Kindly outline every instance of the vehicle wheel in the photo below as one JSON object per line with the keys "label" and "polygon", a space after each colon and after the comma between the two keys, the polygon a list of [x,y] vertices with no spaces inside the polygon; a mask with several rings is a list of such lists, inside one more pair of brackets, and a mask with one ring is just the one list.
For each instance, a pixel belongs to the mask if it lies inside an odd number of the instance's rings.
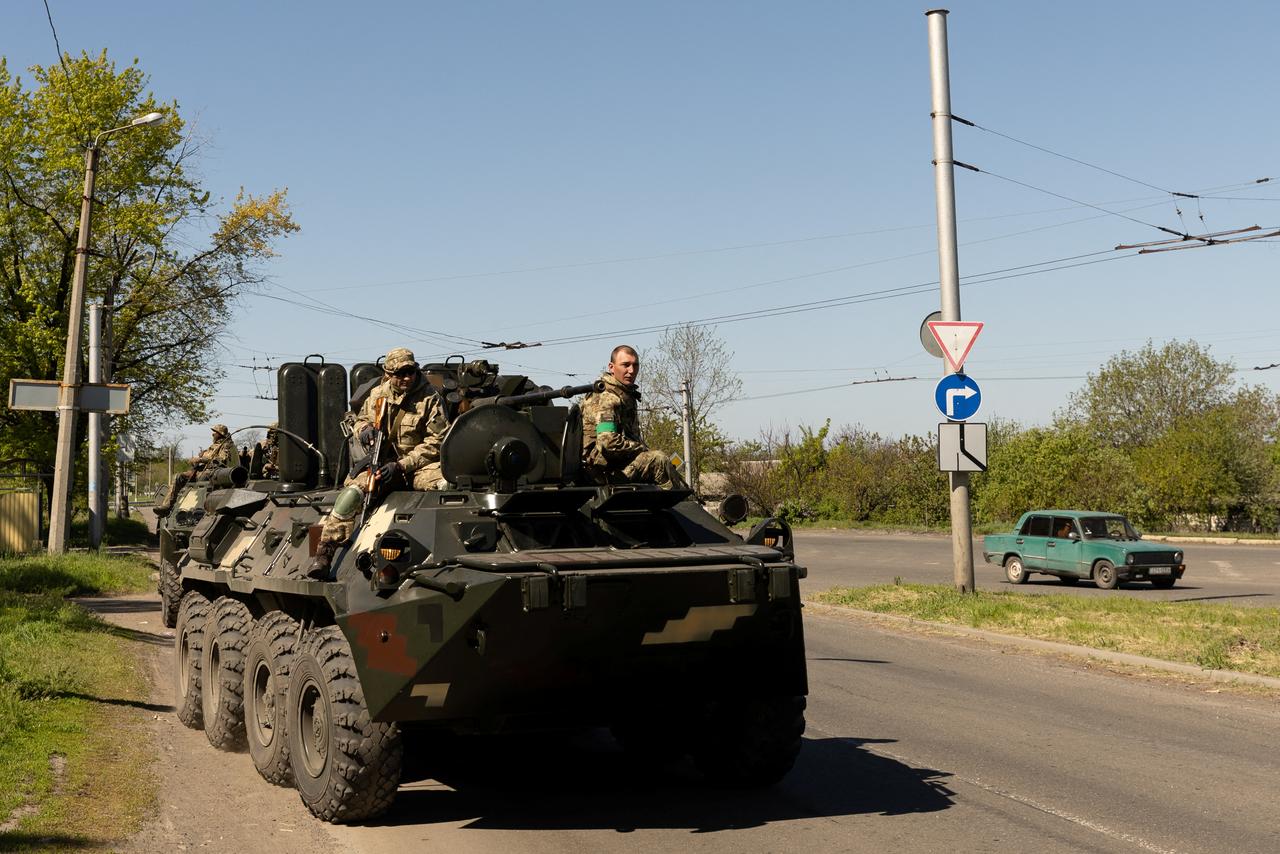
{"label": "vehicle wheel", "polygon": [[1175,586],[1177,579],[1171,576],[1169,577],[1152,577],[1150,580],[1154,588],[1159,589],[1169,589]]}
{"label": "vehicle wheel", "polygon": [[317,818],[334,823],[345,823],[373,818],[387,810],[394,799],[399,780],[404,750],[397,725],[371,721],[348,645],[338,628],[330,626],[317,630],[306,639],[290,673],[287,700],[286,734],[293,779],[304,803]]}
{"label": "vehicle wheel", "polygon": [[1006,576],[1011,584],[1023,584],[1027,582],[1029,575],[1026,571],[1021,558],[1015,555],[1008,558],[1005,563]]}
{"label": "vehicle wheel", "polygon": [[243,749],[245,742],[243,691],[244,650],[247,642],[247,632],[253,621],[250,611],[241,601],[228,597],[219,597],[211,606],[201,660],[203,726],[208,739],[215,748],[231,751]]}
{"label": "vehicle wheel", "polygon": [[159,571],[158,591],[162,601],[162,622],[165,628],[175,628],[183,594],[180,577],[176,568],[173,564],[166,560],[161,560]]}
{"label": "vehicle wheel", "polygon": [[1106,560],[1100,560],[1095,566],[1093,576],[1095,584],[1099,589],[1114,589],[1118,583],[1118,577],[1115,569],[1112,563]]}
{"label": "vehicle wheel", "polygon": [[695,764],[710,779],[721,784],[743,787],[767,786],[777,782],[791,769],[799,752],[805,726],[804,711],[806,703],[805,696],[766,698],[724,702],[712,711],[693,753]]}
{"label": "vehicle wheel", "polygon": [[1076,585],[1081,579],[1077,576],[1072,575],[1070,576],[1059,576],[1059,581],[1063,584],[1069,586]]}
{"label": "vehicle wheel", "polygon": [[243,692],[246,735],[249,752],[260,775],[272,784],[286,786],[293,784],[285,722],[285,699],[289,675],[296,653],[299,624],[283,612],[273,611],[256,621],[250,631],[245,651]]}
{"label": "vehicle wheel", "polygon": [[182,598],[175,626],[175,711],[180,721],[190,728],[199,729],[203,726],[201,693],[201,665],[206,623],[210,605],[209,600],[199,591],[190,591]]}
{"label": "vehicle wheel", "polygon": [[687,729],[689,719],[687,715],[674,716],[655,710],[647,713],[631,714],[611,724],[610,732],[623,751],[628,761],[641,771],[656,771],[679,760],[688,753],[689,747]]}

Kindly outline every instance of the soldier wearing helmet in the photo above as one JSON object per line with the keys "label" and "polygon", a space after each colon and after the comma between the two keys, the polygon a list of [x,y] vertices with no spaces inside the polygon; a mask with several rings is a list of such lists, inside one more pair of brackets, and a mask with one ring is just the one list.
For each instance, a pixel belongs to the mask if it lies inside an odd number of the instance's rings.
{"label": "soldier wearing helmet", "polygon": [[211,427],[212,437],[211,445],[189,460],[190,467],[188,471],[177,475],[162,499],[154,507],[155,514],[159,517],[168,515],[178,494],[191,479],[199,477],[202,473],[225,467],[231,467],[239,464],[239,453],[226,425],[216,424]]}
{"label": "soldier wearing helmet", "polygon": [[[311,577],[325,579],[329,577],[332,560],[338,549],[353,533],[356,515],[363,503],[364,494],[374,489],[381,492],[403,489],[429,490],[438,488],[441,480],[440,445],[448,425],[441,401],[423,375],[412,351],[405,348],[393,348],[383,362],[383,381],[369,393],[355,420],[353,431],[365,448],[372,449],[380,429],[383,435],[380,460],[372,460],[350,477],[335,501],[334,507],[323,523],[316,556],[307,570]],[[385,415],[382,425],[375,424],[376,412],[385,404]]]}
{"label": "soldier wearing helmet", "polygon": [[666,489],[685,486],[666,452],[649,449],[641,437],[638,410],[641,394],[636,384],[639,373],[639,357],[635,349],[625,344],[613,348],[607,369],[601,377],[606,389],[586,396],[581,408],[583,420],[583,460],[585,470],[599,483],[624,482],[656,483]]}

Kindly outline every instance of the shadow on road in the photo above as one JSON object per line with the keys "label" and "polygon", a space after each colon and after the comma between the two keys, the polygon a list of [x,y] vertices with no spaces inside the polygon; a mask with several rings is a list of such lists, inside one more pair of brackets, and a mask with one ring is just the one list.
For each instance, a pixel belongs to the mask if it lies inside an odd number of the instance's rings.
{"label": "shadow on road", "polygon": [[159,618],[160,612],[160,603],[157,597],[96,597],[78,597],[73,600],[90,611],[101,614],[125,614],[154,612]]}
{"label": "shadow on road", "polygon": [[1173,602],[1186,602],[1249,598],[1264,597],[1269,597],[1274,598],[1274,595],[1270,593],[1250,593],[1248,594],[1222,595],[1210,596],[1189,597],[1167,600]]}
{"label": "shadow on road", "polygon": [[51,692],[48,696],[58,698],[75,698],[108,705],[125,706],[160,713],[173,713],[175,709],[173,705],[151,703],[138,700],[102,697],[79,692],[63,691]]}
{"label": "shadow on road", "polygon": [[518,737],[460,739],[444,747],[409,744],[410,755],[435,755],[418,770],[450,788],[403,786],[392,810],[375,824],[402,825],[459,822],[472,829],[611,829],[618,832],[662,828],[704,833],[763,826],[773,822],[861,814],[895,815],[938,811],[951,807],[953,793],[945,786],[946,772],[911,767],[864,749],[876,740],[830,738],[805,740],[797,765],[783,782],[772,788],[756,790],[714,787],[703,782],[688,760],[663,770],[643,769],[614,746],[606,732],[598,731],[577,737],[538,735]]}

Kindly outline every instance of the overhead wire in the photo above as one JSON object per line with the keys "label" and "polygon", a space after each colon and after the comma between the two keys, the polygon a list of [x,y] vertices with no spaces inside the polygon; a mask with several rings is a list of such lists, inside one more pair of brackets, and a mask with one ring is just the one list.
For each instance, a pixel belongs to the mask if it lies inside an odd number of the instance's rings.
{"label": "overhead wire", "polygon": [[[826,299],[706,317],[680,324],[697,327],[773,317],[919,294],[938,285],[937,280],[880,289]],[[1063,258],[995,270],[968,276],[961,286],[980,284],[1133,257],[1136,253],[1116,254],[1114,250],[1101,250]],[[629,335],[649,334],[662,331],[673,324],[658,324],[547,340],[541,343],[545,346],[579,343]],[[1075,263],[1061,263],[1086,258],[1094,259]],[[1099,254],[1112,256],[1098,258]],[[1039,270],[1030,268],[1045,267]]]}
{"label": "overhead wire", "polygon": [[75,89],[69,69],[66,63],[64,53],[60,46],[60,42],[52,16],[48,0],[42,0],[57,52],[60,66],[64,73],[68,103],[79,120],[83,124],[85,120],[83,111],[76,96]]}

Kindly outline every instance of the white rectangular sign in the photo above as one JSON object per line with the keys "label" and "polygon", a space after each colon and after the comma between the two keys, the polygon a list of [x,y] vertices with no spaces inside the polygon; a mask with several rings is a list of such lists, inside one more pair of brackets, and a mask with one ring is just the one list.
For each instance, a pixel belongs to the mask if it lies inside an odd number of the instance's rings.
{"label": "white rectangular sign", "polygon": [[[8,406],[13,409],[24,410],[58,411],[61,382],[50,380],[10,379]],[[85,383],[77,387],[75,406],[80,411],[100,412],[115,415],[125,414],[129,411],[130,385],[123,384]]]}
{"label": "white rectangular sign", "polygon": [[938,463],[940,471],[955,472],[981,472],[987,470],[987,425],[983,423],[946,422],[938,424]]}

